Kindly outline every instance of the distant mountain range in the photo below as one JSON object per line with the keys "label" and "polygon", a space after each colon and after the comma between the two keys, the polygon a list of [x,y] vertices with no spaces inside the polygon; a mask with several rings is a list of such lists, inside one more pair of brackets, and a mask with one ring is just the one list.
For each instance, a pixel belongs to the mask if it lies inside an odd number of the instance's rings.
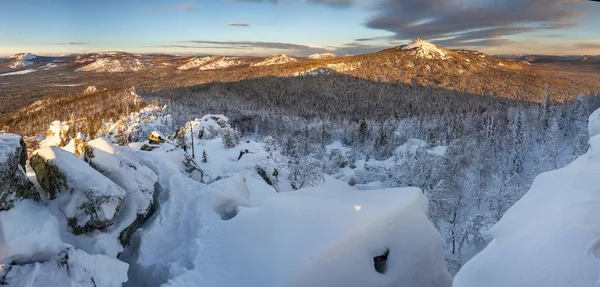
{"label": "distant mountain range", "polygon": [[[95,86],[101,89],[121,88],[134,86],[153,91],[184,86],[191,86],[214,82],[229,82],[262,77],[322,76],[338,73],[377,82],[394,82],[454,90],[473,94],[497,96],[532,101],[538,101],[546,91],[547,83],[551,95],[561,99],[566,95],[573,97],[580,93],[594,94],[600,91],[600,56],[552,56],[532,55],[492,56],[476,51],[447,49],[417,38],[411,43],[374,53],[351,56],[340,56],[329,53],[298,57],[281,54],[263,57],[213,55],[209,56],[179,56],[160,54],[134,54],[122,52],[108,52],[64,55],[57,57],[47,57],[24,53],[0,60],[0,94],[7,98],[24,95],[32,99],[59,93],[81,93],[86,86]],[[12,110],[15,106],[7,106],[6,110]],[[0,106],[4,101],[0,95]]]}

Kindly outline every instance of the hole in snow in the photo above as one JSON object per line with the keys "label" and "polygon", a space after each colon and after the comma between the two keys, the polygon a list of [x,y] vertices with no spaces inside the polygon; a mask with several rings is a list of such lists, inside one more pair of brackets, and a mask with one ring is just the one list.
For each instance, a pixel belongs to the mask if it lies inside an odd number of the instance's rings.
{"label": "hole in snow", "polygon": [[387,270],[387,261],[389,253],[389,249],[386,248],[384,253],[380,255],[373,258],[374,263],[374,267],[377,272],[384,275]]}
{"label": "hole in snow", "polygon": [[234,218],[238,213],[238,206],[235,201],[231,200],[224,202],[221,205],[215,206],[214,210],[220,216],[222,220],[226,221]]}

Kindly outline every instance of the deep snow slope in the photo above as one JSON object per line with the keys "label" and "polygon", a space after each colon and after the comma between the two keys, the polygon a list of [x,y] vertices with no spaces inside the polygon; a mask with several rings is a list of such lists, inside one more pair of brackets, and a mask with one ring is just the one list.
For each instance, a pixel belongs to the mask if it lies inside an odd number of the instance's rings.
{"label": "deep snow slope", "polygon": [[569,286],[588,287],[599,286],[600,262],[600,209],[600,192],[598,194],[600,162],[600,124],[598,120],[599,109],[589,119],[590,145],[589,151],[564,168],[541,174],[535,180],[528,193],[505,213],[504,217],[492,228],[493,240],[485,249],[465,265],[457,275],[453,286],[458,287],[493,286],[534,286],[557,287]]}

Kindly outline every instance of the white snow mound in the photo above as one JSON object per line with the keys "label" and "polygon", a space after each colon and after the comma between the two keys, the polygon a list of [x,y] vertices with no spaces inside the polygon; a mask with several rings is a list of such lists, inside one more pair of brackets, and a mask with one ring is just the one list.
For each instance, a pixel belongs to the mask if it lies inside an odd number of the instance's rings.
{"label": "white snow mound", "polygon": [[[266,200],[262,207],[242,209],[236,217],[215,228],[221,230],[206,234],[194,263],[194,268],[170,280],[165,286],[189,286],[193,285],[212,286],[349,286],[450,286],[451,279],[445,268],[439,235],[427,218],[427,200],[419,189],[413,188],[380,190],[367,193],[350,189],[347,185],[347,189],[325,190],[321,187],[302,190],[292,193],[281,193]],[[380,273],[375,269],[374,258],[388,253],[387,259],[383,262]]]}
{"label": "white snow mound", "polygon": [[35,64],[34,60],[38,57],[36,55],[29,53],[19,53],[21,54],[16,54],[10,57],[9,58],[9,59],[13,59],[15,61],[11,66],[10,64],[10,68],[17,68],[29,66],[33,65]]}
{"label": "white snow mound", "polygon": [[320,54],[314,54],[307,57],[310,59],[328,59],[340,57],[338,55],[331,53],[322,53]]}

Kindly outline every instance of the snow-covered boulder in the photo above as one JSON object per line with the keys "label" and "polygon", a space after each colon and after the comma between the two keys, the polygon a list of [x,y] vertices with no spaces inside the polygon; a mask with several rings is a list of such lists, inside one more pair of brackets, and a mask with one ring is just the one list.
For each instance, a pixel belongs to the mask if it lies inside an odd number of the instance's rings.
{"label": "snow-covered boulder", "polygon": [[503,286],[521,287],[530,286],[559,287],[569,286],[590,287],[599,286],[600,262],[600,203],[600,135],[596,134],[595,117],[590,117],[590,134],[594,135],[590,140],[590,150],[564,168],[544,173],[537,177],[527,194],[508,210],[504,216],[491,230],[493,239],[487,247],[463,266],[455,278],[454,287]]}
{"label": "snow-covered boulder", "polygon": [[123,206],[126,193],[123,189],[71,153],[55,146],[36,150],[30,161],[32,167],[36,174],[37,181],[45,192],[48,199],[55,202],[68,220],[69,226],[74,234],[80,234],[107,227],[114,223],[117,215]]}
{"label": "snow-covered boulder", "polygon": [[42,286],[81,287],[118,287],[127,281],[128,264],[116,259],[103,255],[91,255],[74,248],[67,248],[51,259],[42,263],[35,263],[23,265],[0,265],[0,284],[10,286],[21,286],[25,287]]}
{"label": "snow-covered boulder", "polygon": [[0,133],[0,210],[7,210],[13,207],[15,200],[27,198],[37,200],[39,200],[39,195],[31,181],[30,182],[25,173],[25,163],[27,156],[26,147],[22,137],[14,134]]}
{"label": "snow-covered boulder", "polygon": [[157,182],[157,178],[156,174],[142,163],[137,157],[134,151],[128,147],[120,147],[113,144],[106,138],[99,138],[89,142],[86,148],[84,159],[95,169],[111,180],[122,188],[127,192],[123,208],[120,212],[117,223],[124,230],[129,230],[122,235],[123,242],[128,240],[132,232],[143,224],[147,217],[153,203],[153,198]]}
{"label": "snow-covered boulder", "polygon": [[70,126],[65,122],[57,121],[53,121],[46,133],[46,137],[40,144],[40,148],[52,146],[57,146],[62,147],[66,145],[69,141],[68,134],[70,130]]}
{"label": "snow-covered boulder", "polygon": [[161,133],[157,131],[152,131],[149,136],[149,144],[158,144],[165,143],[165,140]]}
{"label": "snow-covered boulder", "polygon": [[74,139],[71,139],[68,144],[64,147],[62,148],[70,152],[75,154],[79,158],[84,152],[87,146],[87,144],[86,139],[84,135],[78,132]]}
{"label": "snow-covered boulder", "polygon": [[289,193],[282,193],[265,201],[263,206],[256,208],[242,208],[237,216],[206,233],[192,264],[194,268],[168,281],[167,286],[188,286],[192,285],[213,286],[364,286],[451,286],[451,278],[446,270],[439,235],[427,217],[427,200],[420,190],[415,188],[380,190],[367,193],[350,189],[347,185],[345,189],[331,190],[315,188]]}

